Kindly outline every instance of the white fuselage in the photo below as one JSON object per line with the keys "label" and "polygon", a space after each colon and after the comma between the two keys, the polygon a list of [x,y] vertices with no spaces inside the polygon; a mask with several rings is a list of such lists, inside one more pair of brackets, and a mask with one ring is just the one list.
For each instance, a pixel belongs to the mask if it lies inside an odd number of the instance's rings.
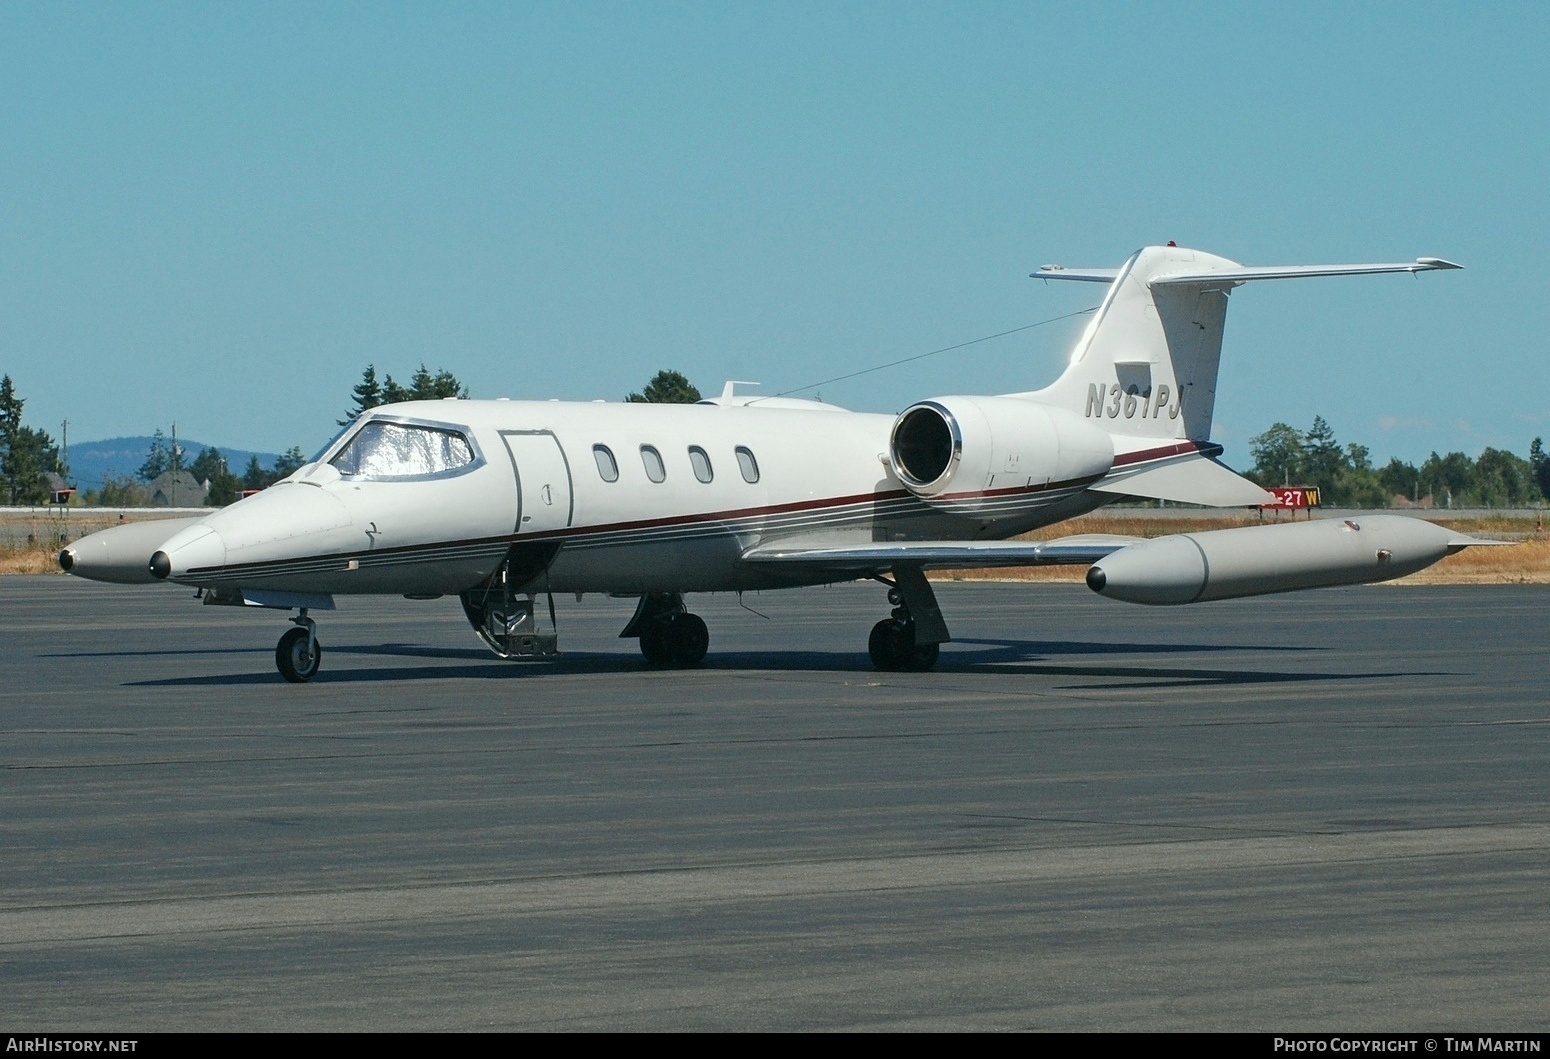
{"label": "white fuselage", "polygon": [[[901,483],[888,458],[893,416],[848,412],[812,402],[787,402],[776,408],[730,404],[666,405],[463,400],[407,403],[373,410],[291,478],[212,515],[167,541],[171,580],[208,587],[323,593],[447,594],[465,591],[487,580],[509,556],[512,582],[531,590],[628,592],[741,590],[837,580],[834,570],[743,563],[747,549],[772,542],[824,544],[890,541],[999,539],[1080,514],[1113,499],[1085,489],[1109,470],[1113,453],[1030,452],[933,497],[915,495]],[[453,471],[404,475],[351,473],[346,450],[365,423],[396,423],[466,438],[471,450]]]}

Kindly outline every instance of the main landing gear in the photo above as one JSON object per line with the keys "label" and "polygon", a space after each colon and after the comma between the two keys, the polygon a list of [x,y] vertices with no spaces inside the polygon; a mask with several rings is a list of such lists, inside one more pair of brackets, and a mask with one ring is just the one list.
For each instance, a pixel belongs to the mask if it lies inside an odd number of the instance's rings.
{"label": "main landing gear", "polygon": [[698,616],[688,612],[681,593],[670,592],[642,595],[633,617],[620,634],[621,638],[639,637],[641,653],[650,665],[663,668],[688,668],[700,664],[708,651],[709,636],[705,622]]}
{"label": "main landing gear", "polygon": [[280,638],[276,650],[276,664],[281,675],[289,682],[300,683],[309,681],[318,671],[321,659],[322,649],[316,638],[316,623],[307,615],[307,608],[300,608],[299,616],[291,619],[296,628],[290,629]]}
{"label": "main landing gear", "polygon": [[933,668],[939,659],[940,644],[950,638],[932,589],[919,567],[894,569],[894,581],[877,578],[889,586],[888,601],[894,608],[890,617],[879,622],[872,629],[868,644],[869,655],[875,668],[886,671],[924,671]]}

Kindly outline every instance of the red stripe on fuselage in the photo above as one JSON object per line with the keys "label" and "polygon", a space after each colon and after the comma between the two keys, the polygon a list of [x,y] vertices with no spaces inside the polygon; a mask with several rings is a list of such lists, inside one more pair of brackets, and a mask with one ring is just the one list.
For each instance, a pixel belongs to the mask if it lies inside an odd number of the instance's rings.
{"label": "red stripe on fuselage", "polygon": [[[840,509],[854,505],[913,499],[927,505],[928,499],[898,488],[884,493],[865,493],[775,504],[691,515],[673,515],[654,518],[633,519],[627,523],[605,523],[594,526],[571,526],[539,533],[506,533],[500,536],[481,536],[462,541],[448,540],[348,552],[332,552],[326,555],[301,555],[297,557],[190,569],[186,575],[217,574],[316,560],[347,560],[370,557],[379,559],[391,555],[406,555],[444,547],[478,547],[484,544],[515,544],[533,541],[573,540],[587,536],[708,524],[826,509]],[[930,498],[930,502],[1049,492],[1091,484],[1100,476],[1042,485],[1022,485],[983,492],[955,493]]]}

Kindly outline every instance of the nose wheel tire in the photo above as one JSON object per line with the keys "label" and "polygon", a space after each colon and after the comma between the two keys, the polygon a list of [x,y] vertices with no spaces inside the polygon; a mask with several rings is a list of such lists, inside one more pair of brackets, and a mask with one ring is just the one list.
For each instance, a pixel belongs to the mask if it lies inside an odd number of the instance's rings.
{"label": "nose wheel tire", "polygon": [[655,666],[685,668],[695,666],[702,662],[707,652],[709,639],[707,626],[699,616],[686,612],[680,612],[651,623],[641,631],[640,648],[647,662]]}
{"label": "nose wheel tire", "polygon": [[276,649],[276,661],[279,672],[288,682],[300,683],[309,681],[318,671],[322,652],[321,647],[306,628],[299,627],[288,630],[280,639]]}
{"label": "nose wheel tire", "polygon": [[881,620],[874,626],[869,637],[869,654],[875,668],[886,671],[925,671],[935,667],[941,650],[939,644],[915,644],[915,622],[896,619]]}

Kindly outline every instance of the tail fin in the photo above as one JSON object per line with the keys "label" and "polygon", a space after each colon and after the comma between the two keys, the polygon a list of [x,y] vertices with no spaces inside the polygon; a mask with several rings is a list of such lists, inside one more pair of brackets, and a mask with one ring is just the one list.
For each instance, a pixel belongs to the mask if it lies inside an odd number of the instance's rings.
{"label": "tail fin", "polygon": [[1110,283],[1106,297],[1072,352],[1068,368],[1050,387],[1018,395],[1071,410],[1120,434],[1142,438],[1161,438],[1202,442],[1209,440],[1228,295],[1232,288],[1250,280],[1454,269],[1462,267],[1440,259],[1423,258],[1411,263],[1250,268],[1208,253],[1171,246],[1141,248],[1118,270],[1070,270],[1048,265],[1033,277]]}

